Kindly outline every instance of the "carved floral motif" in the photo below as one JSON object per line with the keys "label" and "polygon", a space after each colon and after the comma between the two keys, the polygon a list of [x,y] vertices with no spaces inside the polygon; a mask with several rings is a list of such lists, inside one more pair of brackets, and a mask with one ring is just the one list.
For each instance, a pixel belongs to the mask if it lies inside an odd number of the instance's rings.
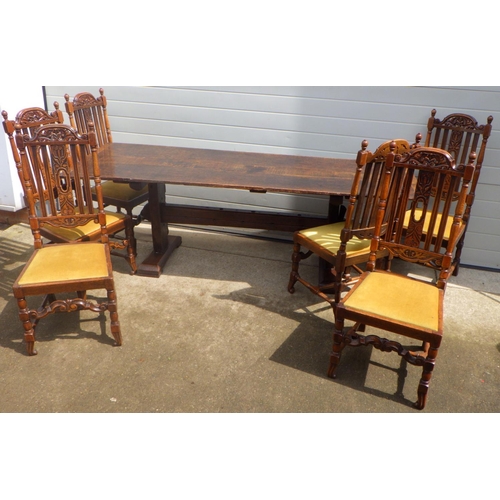
{"label": "carved floral motif", "polygon": [[447,155],[438,151],[430,151],[426,148],[419,149],[414,149],[398,158],[395,160],[401,163],[405,163],[411,165],[425,165],[437,170],[453,170],[455,166],[451,158]]}
{"label": "carved floral motif", "polygon": [[450,127],[458,127],[463,129],[474,130],[478,128],[477,121],[471,117],[467,115],[459,114],[455,114],[451,116],[446,118],[439,122],[439,126],[444,128],[445,127],[449,128]]}
{"label": "carved floral motif", "polygon": [[78,100],[78,106],[88,106],[93,105],[91,106],[99,105],[100,101],[90,94],[88,93],[82,93],[77,96]]}
{"label": "carved floral motif", "polygon": [[41,128],[36,134],[33,139],[33,141],[44,142],[78,143],[81,139],[75,131],[68,127],[52,126],[48,126]]}
{"label": "carved floral motif", "polygon": [[44,121],[49,120],[50,122],[54,122],[54,118],[50,117],[44,110],[40,109],[30,109],[17,117],[18,121],[22,124],[28,124],[44,122]]}

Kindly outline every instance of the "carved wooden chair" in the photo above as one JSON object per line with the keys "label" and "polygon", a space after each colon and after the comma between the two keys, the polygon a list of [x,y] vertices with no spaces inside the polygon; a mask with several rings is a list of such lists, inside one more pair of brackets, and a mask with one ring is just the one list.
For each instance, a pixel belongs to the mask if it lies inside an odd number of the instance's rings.
{"label": "carved wooden chair", "polygon": [[[32,136],[24,134],[20,125],[16,125],[16,141],[20,156],[29,209],[29,222],[34,238],[35,251],[13,285],[13,292],[18,304],[28,355],[35,355],[35,329],[40,319],[52,313],[90,310],[98,313],[109,311],[111,319],[111,332],[117,345],[121,345],[122,341],[116,303],[116,295],[112,269],[104,209],[100,188],[101,182],[96,150],[96,136],[91,126],[88,134],[81,136],[68,125],[43,125]],[[90,224],[97,226],[100,234],[98,241],[43,245],[42,233],[45,227],[59,228],[69,231],[77,231]],[[107,299],[99,303],[87,299],[87,290],[106,289]],[[27,305],[30,296],[44,296],[41,307],[34,308]],[[90,195],[92,177],[95,183],[97,198],[97,209]],[[39,185],[44,178],[44,189],[37,189],[39,203],[37,207],[34,187]],[[74,298],[57,299],[56,294],[67,296],[75,293]],[[89,145],[92,149],[91,155],[87,157],[85,149]],[[34,186],[30,174],[31,168],[33,173]]]}
{"label": "carved wooden chair", "polygon": [[[107,101],[104,95],[104,89],[99,89],[100,96],[96,98],[91,93],[85,92],[78,93],[71,101],[69,94],[65,94],[65,108],[70,120],[70,124],[81,133],[86,133],[89,121],[93,122],[96,128],[98,147],[112,142],[112,135],[107,112]],[[126,213],[132,217],[135,225],[140,223],[142,216],[133,214],[133,209],[148,200],[148,186],[140,185],[132,187],[126,183],[121,183],[110,181],[103,181],[102,185],[103,197],[105,206],[116,206],[119,212],[123,209]]]}
{"label": "carved wooden chair", "polygon": [[[341,292],[348,286],[353,283],[362,272],[361,265],[367,262],[370,252],[370,240],[373,234],[378,207],[378,199],[382,185],[386,157],[390,150],[391,141],[384,142],[373,154],[367,150],[368,142],[363,140],[362,148],[358,153],[356,161],[357,165],[349,200],[345,222],[338,222],[295,232],[292,259],[292,267],[287,290],[294,294],[297,281],[327,302],[335,309],[335,304],[340,300]],[[313,254],[318,256],[331,266],[332,277],[324,283],[314,284],[299,275],[299,265],[302,260],[309,258]],[[410,144],[405,140],[400,139],[394,142],[398,153],[410,151]],[[339,248],[343,246],[342,258],[339,258]],[[380,252],[379,257],[383,257],[385,252]]]}
{"label": "carved wooden chair", "polygon": [[[20,124],[22,132],[31,136],[40,126],[48,124],[64,123],[63,115],[59,108],[59,103],[54,102],[55,112],[49,113],[42,108],[36,107],[27,108],[20,111],[16,116],[16,120],[9,120],[8,114],[4,109],[2,112],[4,130],[8,137],[19,178],[24,188],[24,181],[19,153],[15,143],[14,135],[16,122]],[[31,168],[27,173],[30,177],[31,183],[36,190],[33,180],[33,174]],[[32,195],[38,200],[38,194],[35,190]],[[27,205],[26,193],[24,193],[26,205]]]}
{"label": "carved wooden chair", "polygon": [[[48,182],[43,171],[36,172],[43,177],[36,178],[33,163],[36,157],[32,155],[26,157],[26,173],[22,169],[20,154],[16,145],[14,134],[16,127],[24,134],[32,137],[40,127],[49,124],[62,124],[64,120],[57,102],[54,102],[55,112],[49,113],[41,108],[34,107],[21,110],[17,114],[15,120],[9,120],[7,111],[2,111],[4,130],[8,136],[17,170],[23,187],[25,198],[27,205],[25,175],[29,176],[32,194],[37,210],[40,210],[40,190],[44,191],[44,201],[48,200],[47,186]],[[129,215],[106,211],[108,233],[112,238],[109,243],[113,251],[113,255],[125,258],[128,262],[134,274],[137,270],[136,261],[136,243],[134,235],[132,219]],[[100,239],[100,230],[94,223],[74,228],[47,226],[41,228],[42,236],[53,242],[60,243],[82,241],[94,241]],[[125,240],[115,237],[120,232],[125,231]],[[91,151],[87,149],[87,154]]]}
{"label": "carved wooden chair", "polygon": [[[466,165],[472,152],[476,153],[477,157],[474,176],[471,182],[463,223],[467,226],[471,211],[488,141],[491,134],[493,117],[489,116],[485,125],[479,125],[476,119],[469,115],[458,113],[451,114],[442,119],[435,118],[437,111],[433,108],[428,123],[424,146],[438,148],[448,151],[458,164]],[[458,274],[462,249],[466,230],[458,243],[455,258],[452,269],[454,275]],[[452,223],[452,216],[450,216],[447,227],[446,234],[448,234]],[[443,244],[447,243],[446,236]],[[415,146],[419,147],[418,140]],[[406,223],[408,223],[408,213]],[[459,195],[456,193],[455,198]]]}
{"label": "carved wooden chair", "polygon": [[[342,351],[347,346],[362,346],[369,345],[386,352],[395,351],[410,364],[422,367],[422,374],[418,388],[418,398],[414,406],[418,409],[424,409],[430,381],[443,334],[443,304],[445,288],[451,272],[454,253],[465,228],[462,222],[466,209],[469,190],[474,171],[475,152],[471,154],[470,163],[457,165],[449,153],[441,149],[422,147],[400,155],[392,153],[387,156],[385,174],[377,219],[367,269],[337,305],[336,312],[333,346],[328,373],[329,377],[335,377]],[[436,281],[432,282],[416,279],[389,271],[394,257],[435,270]],[[412,351],[398,342],[374,335],[362,335],[366,327],[374,327],[422,342],[422,352]],[[389,253],[389,270],[375,269],[376,257],[382,249]],[[447,245],[443,246],[448,215],[454,219],[447,237]],[[395,199],[389,200],[389,181],[401,195]],[[410,209],[409,225],[404,227],[404,213]],[[385,237],[381,237],[384,219],[389,221]],[[353,326],[344,329],[345,321],[354,322]],[[409,194],[416,177],[416,182],[414,195]],[[458,191],[458,199],[454,204],[453,197]],[[424,224],[429,224],[424,238]]]}

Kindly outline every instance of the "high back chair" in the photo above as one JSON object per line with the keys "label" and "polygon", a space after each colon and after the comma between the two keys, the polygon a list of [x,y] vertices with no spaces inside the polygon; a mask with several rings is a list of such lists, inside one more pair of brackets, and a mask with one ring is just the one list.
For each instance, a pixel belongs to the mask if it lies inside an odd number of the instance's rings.
{"label": "high back chair", "polygon": [[[368,142],[363,140],[362,148],[358,153],[356,160],[357,165],[349,199],[345,221],[324,225],[295,232],[293,239],[292,269],[288,285],[288,292],[294,293],[297,280],[309,290],[331,304],[333,310],[344,288],[353,283],[362,270],[359,266],[367,262],[370,251],[370,242],[375,224],[379,198],[385,166],[386,157],[389,153],[391,141],[384,142],[373,154],[367,150]],[[299,265],[302,260],[309,258],[313,253],[331,265],[332,277],[326,283],[314,284],[302,277],[299,272]],[[410,151],[410,145],[405,139],[394,141],[397,153]],[[338,251],[343,246],[342,260],[338,258]],[[378,256],[383,257],[384,251]],[[356,275],[351,274],[354,269]]]}
{"label": "high back chair", "polygon": [[[471,159],[467,165],[457,164],[448,152],[440,149],[421,147],[401,155],[391,152],[386,161],[386,170],[367,269],[347,294],[338,303],[336,309],[334,339],[328,375],[335,378],[342,351],[347,346],[361,346],[370,345],[382,351],[395,351],[410,364],[422,367],[422,374],[418,388],[418,398],[414,406],[418,409],[423,409],[426,403],[429,385],[443,334],[443,303],[446,284],[451,272],[454,251],[465,229],[462,221],[466,208],[466,200],[474,171],[475,152],[471,154]],[[389,253],[389,268],[394,257],[433,269],[437,278],[432,282],[416,279],[375,267],[377,256],[382,249]],[[395,339],[386,339],[374,334],[360,335],[368,327],[374,327],[422,342],[422,353],[411,351]],[[447,237],[447,245],[443,246],[448,215],[454,219]],[[389,199],[389,182],[400,195],[394,200]],[[385,237],[381,237],[384,220],[389,221]],[[409,225],[404,227],[404,214],[410,210]],[[353,326],[344,329],[345,320],[353,322]],[[429,228],[424,236],[424,219]],[[458,199],[454,202],[454,193],[458,193]],[[387,211],[390,215],[384,218]]]}
{"label": "high back chair", "polygon": [[[16,116],[15,120],[9,120],[7,111],[2,110],[3,124],[4,130],[8,137],[19,178],[24,187],[24,179],[21,167],[21,162],[19,152],[16,146],[14,137],[15,129],[15,123],[19,124],[23,133],[32,136],[40,126],[48,124],[62,124],[64,121],[63,115],[59,108],[59,104],[54,102],[55,111],[49,114],[44,108],[35,107],[27,108],[20,111]],[[30,168],[27,173],[30,177],[31,182],[35,189],[33,181],[33,173]],[[37,201],[38,193],[34,190],[33,195]],[[27,205],[26,194],[25,196],[25,201]]]}
{"label": "high back chair", "polygon": [[[101,87],[99,90],[100,96],[96,98],[90,92],[82,92],[75,95],[72,101],[68,94],[65,94],[65,106],[71,125],[81,133],[86,133],[89,121],[93,122],[96,128],[97,139],[99,148],[106,144],[113,142],[112,135],[107,110],[107,101],[104,95],[104,91]],[[147,186],[139,186],[135,189],[126,183],[121,183],[110,181],[103,181],[102,186],[103,198],[105,206],[115,206],[119,211],[123,210],[132,217],[135,225],[139,224],[141,219],[141,215],[135,216],[132,210],[137,206],[147,201],[149,196]]]}
{"label": "high back chair", "polygon": [[[100,187],[101,183],[96,150],[96,139],[93,127],[89,127],[89,133],[81,136],[68,125],[43,125],[31,137],[23,132],[20,125],[16,125],[16,143],[19,150],[29,210],[29,223],[34,239],[35,250],[13,285],[13,292],[19,306],[19,316],[24,328],[24,334],[28,355],[35,355],[35,328],[40,320],[51,313],[84,310],[99,312],[109,311],[111,319],[111,332],[117,345],[121,345],[122,340],[117,310],[115,290],[104,210]],[[43,244],[42,231],[47,227],[76,231],[90,223],[99,229],[99,241],[55,244]],[[87,299],[87,290],[106,289],[107,299],[99,303]],[[37,207],[30,173],[32,168],[35,186],[44,179],[46,190],[38,189],[39,203]],[[41,307],[30,307],[27,300],[32,296],[44,296]],[[92,177],[96,188],[97,208],[90,197]],[[86,156],[86,147],[91,147],[91,157]],[[64,298],[58,299],[55,294],[64,294]]]}
{"label": "high back chair", "polygon": [[[37,210],[40,210],[40,190],[44,190],[44,200],[48,200],[47,188],[48,182],[43,171],[38,170],[39,179],[34,177],[35,168],[33,164],[37,156],[36,154],[25,156],[25,172],[23,172],[20,155],[14,136],[16,128],[24,135],[33,137],[40,127],[49,124],[62,124],[64,120],[57,102],[54,102],[55,111],[50,114],[42,108],[27,108],[18,112],[14,120],[10,120],[6,111],[2,111],[4,129],[9,139],[15,164],[23,187],[25,199],[27,205],[26,181],[25,176],[29,177],[32,195]],[[111,212],[106,212],[108,234],[112,237],[109,243],[114,255],[125,258],[129,264],[133,273],[137,271],[136,258],[136,243],[133,230],[133,221],[129,215]],[[83,241],[94,241],[100,239],[100,230],[94,223],[74,228],[51,226],[45,226],[40,230],[42,236],[53,242],[61,243]],[[125,240],[115,237],[118,233],[125,232]],[[86,154],[90,154],[90,149],[86,147]]]}
{"label": "high back chair", "polygon": [[[455,113],[449,115],[442,119],[436,118],[437,110],[433,109],[429,118],[424,146],[438,148],[448,151],[458,165],[467,165],[471,153],[476,153],[476,164],[474,176],[471,182],[463,222],[467,227],[484,158],[488,140],[491,134],[493,117],[488,115],[487,124],[479,125],[476,119],[467,114]],[[458,243],[452,269],[453,275],[458,275],[461,256],[466,230]],[[448,223],[448,230],[452,222],[451,217]],[[443,243],[447,242],[446,236]]]}

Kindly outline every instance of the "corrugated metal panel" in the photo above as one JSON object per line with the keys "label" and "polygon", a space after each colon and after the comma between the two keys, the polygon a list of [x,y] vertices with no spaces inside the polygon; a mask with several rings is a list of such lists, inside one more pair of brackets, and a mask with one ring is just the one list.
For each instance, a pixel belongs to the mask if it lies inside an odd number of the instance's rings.
{"label": "corrugated metal panel", "polygon": [[[417,132],[425,133],[430,110],[436,107],[441,118],[454,111],[472,115],[481,123],[485,123],[488,115],[494,115],[493,134],[489,141],[464,252],[463,263],[500,269],[499,223],[500,215],[498,198],[500,179],[500,87],[267,87],[126,87],[105,86],[114,141],[233,150],[334,157],[355,157],[362,139],[368,139],[372,150],[385,140],[401,137],[413,142]],[[248,209],[262,208],[309,214],[324,214],[327,209],[327,201],[319,197],[300,197],[275,194],[258,195],[249,193],[169,186],[168,193],[173,202],[219,206],[237,206]],[[65,92],[72,95],[84,89],[97,94],[98,87],[52,87],[46,87],[48,106],[57,99],[63,108]]]}

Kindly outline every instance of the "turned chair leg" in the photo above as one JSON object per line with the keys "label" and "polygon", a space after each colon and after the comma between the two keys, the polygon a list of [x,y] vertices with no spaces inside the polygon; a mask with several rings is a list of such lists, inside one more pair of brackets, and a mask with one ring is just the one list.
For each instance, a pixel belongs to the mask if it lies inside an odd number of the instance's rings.
{"label": "turned chair leg", "polygon": [[131,268],[132,269],[131,274],[136,274],[137,270],[136,257],[135,259],[134,251],[130,251],[128,255],[129,264]]}
{"label": "turned chair leg", "polygon": [[37,352],[34,348],[35,342],[35,333],[34,326],[30,319],[29,311],[25,297],[18,299],[19,316],[24,328],[24,340],[26,344],[28,356],[32,356],[37,354]]}
{"label": "turned chair leg", "polygon": [[344,325],[342,320],[335,320],[335,329],[333,335],[333,342],[332,351],[330,357],[330,362],[327,374],[328,378],[336,378],[336,370],[340,360],[342,352],[345,346],[344,336],[343,333]]}
{"label": "turned chair leg", "polygon": [[110,328],[111,328],[111,332],[115,340],[115,346],[122,346],[122,338],[119,320],[118,317],[116,298],[116,293],[114,289],[107,290],[108,304],[107,308],[110,314],[111,323]]}
{"label": "turned chair leg", "polygon": [[429,347],[427,356],[423,367],[422,376],[418,388],[418,398],[414,405],[415,409],[423,410],[426,404],[429,386],[438,352],[438,348],[434,347]]}
{"label": "turned chair leg", "polygon": [[460,264],[460,261],[462,250],[464,243],[464,238],[465,234],[464,234],[457,243],[455,255],[455,266],[452,275],[454,276],[458,276]]}

